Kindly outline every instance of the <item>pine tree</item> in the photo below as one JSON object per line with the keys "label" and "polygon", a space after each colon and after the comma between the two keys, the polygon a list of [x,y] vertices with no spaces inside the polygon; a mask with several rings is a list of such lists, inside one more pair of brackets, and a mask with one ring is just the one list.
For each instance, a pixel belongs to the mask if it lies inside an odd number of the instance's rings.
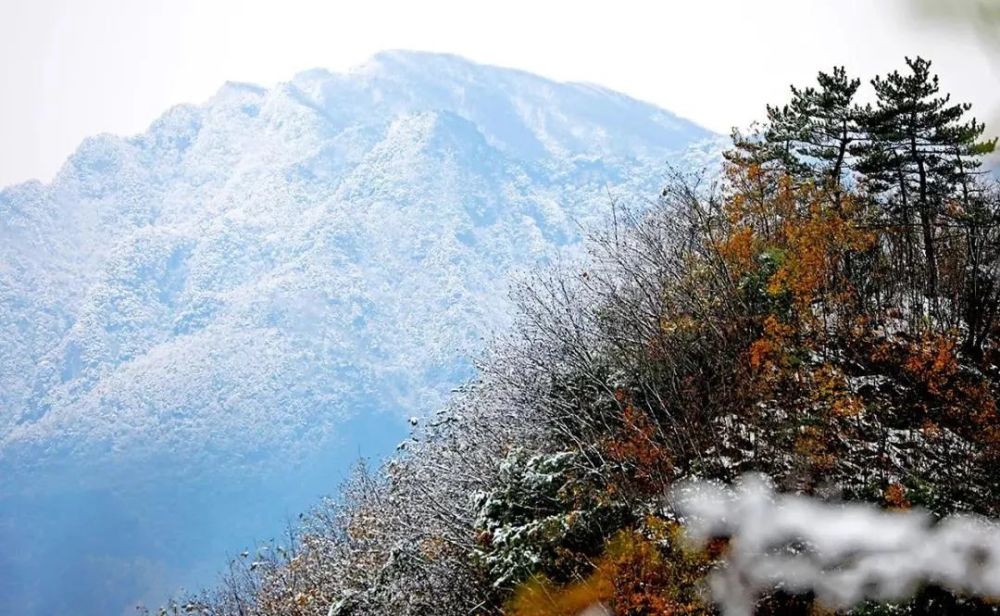
{"label": "pine tree", "polygon": [[790,158],[789,171],[793,173],[805,173],[820,184],[833,189],[839,203],[842,184],[850,166],[849,155],[853,144],[860,138],[861,128],[858,123],[859,112],[854,100],[861,80],[849,78],[844,67],[835,67],[832,73],[819,72],[817,78],[818,87],[799,88],[791,86],[792,98],[790,103],[780,108],[769,106],[767,140],[774,144],[785,144],[785,151]]}
{"label": "pine tree", "polygon": [[978,171],[982,154],[993,149],[993,142],[980,142],[984,127],[974,119],[964,122],[964,115],[970,108],[970,104],[951,104],[949,95],[939,95],[939,79],[930,72],[931,62],[918,57],[914,59],[905,58],[910,72],[904,75],[896,71],[884,77],[876,77],[872,82],[877,98],[876,107],[865,110],[864,123],[869,139],[854,147],[860,159],[858,168],[866,177],[870,191],[883,198],[890,219],[904,229],[916,226],[920,231],[924,262],[923,283],[925,296],[936,299],[938,295],[937,227],[946,203],[955,198],[962,199],[963,185],[967,197],[972,176]]}

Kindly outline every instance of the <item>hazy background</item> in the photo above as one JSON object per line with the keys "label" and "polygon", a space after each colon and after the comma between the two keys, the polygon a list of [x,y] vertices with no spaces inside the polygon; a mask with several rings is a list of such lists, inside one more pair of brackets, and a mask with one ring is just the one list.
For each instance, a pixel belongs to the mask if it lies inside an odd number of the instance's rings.
{"label": "hazy background", "polygon": [[[310,67],[348,70],[381,49],[402,48],[454,53],[481,62],[517,67],[561,80],[591,81],[654,103],[720,133],[761,117],[765,103],[785,101],[789,83],[808,83],[818,70],[842,63],[862,78],[901,67],[904,54],[921,54],[934,60],[945,90],[976,104],[979,115],[1000,126],[995,2],[983,0],[711,0],[657,3],[629,0],[605,3],[513,0],[501,3],[432,1],[266,2],[254,0],[0,0],[0,187],[32,178],[49,180],[84,137],[102,132],[139,133],[172,105],[208,99],[227,80],[272,85]],[[281,520],[309,507],[320,493],[332,493],[353,461],[362,456],[380,457],[407,434],[401,413],[394,423],[362,410],[343,432],[365,438],[320,451],[284,475],[238,477],[232,484],[212,478],[175,485],[145,481],[129,492],[88,490],[44,493],[0,504],[0,613],[5,597],[23,613],[121,613],[122,598],[158,599],[180,586],[202,584],[224,565],[224,554],[280,531]],[[72,220],[57,209],[51,221],[73,227]],[[144,469],[123,469],[142,479]],[[0,360],[12,348],[0,346]]]}
{"label": "hazy background", "polygon": [[138,133],[170,105],[207,99],[226,79],[270,85],[304,69],[320,66],[340,70],[356,65],[380,49],[399,48],[452,52],[478,61],[522,68],[557,79],[595,82],[657,104],[721,133],[759,117],[766,102],[783,100],[789,83],[808,81],[819,68],[842,64],[863,77],[900,66],[904,54],[922,54],[934,60],[948,91],[983,108],[997,109],[996,67],[987,58],[996,47],[981,43],[994,32],[995,3],[987,0],[771,0],[756,2],[742,0],[575,2],[513,0],[501,3],[456,1],[386,2],[214,0],[1,0],[0,19],[0,186],[36,177],[47,181],[84,136],[102,132]]}

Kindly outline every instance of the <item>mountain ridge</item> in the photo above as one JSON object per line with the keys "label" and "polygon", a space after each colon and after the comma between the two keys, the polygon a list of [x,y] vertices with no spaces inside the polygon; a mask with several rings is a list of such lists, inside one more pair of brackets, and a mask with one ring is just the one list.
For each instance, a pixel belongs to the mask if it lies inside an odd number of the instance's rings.
{"label": "mountain ridge", "polygon": [[[266,254],[257,235],[249,247],[236,228],[260,234],[269,216],[294,216],[317,224],[335,208],[360,200],[367,209],[436,199],[463,200],[462,215],[471,230],[492,226],[506,206],[495,195],[516,191],[531,222],[508,220],[508,233],[519,234],[518,224],[528,224],[543,241],[566,245],[577,232],[569,222],[593,216],[587,208],[559,207],[538,208],[584,177],[593,201],[597,181],[625,183],[638,166],[648,170],[656,156],[665,160],[672,146],[711,136],[706,131],[620,94],[601,105],[591,105],[591,96],[608,96],[587,86],[560,84],[519,71],[486,67],[450,56],[394,51],[376,55],[361,67],[343,74],[308,71],[270,89],[250,84],[226,83],[206,104],[175,106],[153,122],[147,132],[129,138],[101,135],[86,139],[49,185],[31,183],[0,191],[5,218],[1,233],[41,250],[62,216],[64,245],[49,248],[76,280],[44,273],[54,293],[74,298],[52,315],[50,327],[57,330],[71,320],[61,343],[40,341],[31,348],[49,347],[32,384],[7,388],[32,401],[20,420],[2,430],[0,453],[44,430],[56,435],[71,429],[52,418],[81,403],[94,415],[108,403],[89,399],[114,397],[116,388],[127,387],[123,377],[172,333],[154,324],[201,310],[213,301],[244,301],[235,296],[239,268],[274,267],[290,255]],[[674,141],[651,156],[657,134],[647,137],[628,120],[619,138],[595,121],[636,109],[650,113],[650,133],[669,131]],[[200,273],[189,268],[212,244],[196,236],[213,231],[237,245],[225,260],[221,254],[202,273],[200,300],[190,292]],[[127,272],[142,255],[160,255],[140,271]],[[38,228],[17,234],[15,212]],[[343,236],[344,220],[336,236],[345,247],[358,244]],[[123,330],[139,330],[148,337],[116,335]],[[549,185],[545,196],[532,185],[540,180]],[[301,227],[291,239],[302,240],[311,230]],[[364,104],[343,102],[367,92]],[[571,101],[553,112],[545,103]],[[25,261],[23,252],[6,260],[15,264]],[[106,268],[122,259],[118,275]],[[109,287],[123,292],[102,299]],[[76,416],[77,428],[92,418]]]}
{"label": "mountain ridge", "polygon": [[[268,534],[334,488],[355,458],[384,455],[408,432],[408,418],[428,414],[473,373],[471,360],[510,318],[507,290],[522,272],[578,251],[582,230],[607,215],[609,195],[630,200],[656,194],[666,163],[698,168],[717,156],[720,141],[711,132],[634,99],[449,57],[397,52],[377,56],[354,72],[307,71],[271,88],[229,83],[204,103],[173,106],[136,136],[98,135],[85,140],[48,185],[34,180],[0,190],[0,448],[0,540],[13,547],[0,559],[0,613],[116,613],[140,600],[153,605],[181,585],[201,584],[224,555]],[[106,579],[122,580],[115,592],[96,596]],[[60,579],[77,580],[68,588],[43,587]],[[154,580],[135,572],[159,567]]]}

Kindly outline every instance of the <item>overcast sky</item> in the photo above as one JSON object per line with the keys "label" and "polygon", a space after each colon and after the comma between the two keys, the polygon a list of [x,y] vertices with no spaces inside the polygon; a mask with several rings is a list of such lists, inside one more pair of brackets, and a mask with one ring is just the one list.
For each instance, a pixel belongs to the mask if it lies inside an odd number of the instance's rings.
{"label": "overcast sky", "polygon": [[50,179],[84,136],[102,132],[137,134],[172,104],[206,100],[226,79],[271,85],[313,66],[345,71],[379,50],[395,48],[451,52],[482,62],[526,69],[556,79],[598,83],[654,103],[720,132],[760,117],[765,103],[783,101],[789,84],[809,82],[817,70],[841,63],[864,77],[899,66],[905,54],[921,54],[934,60],[946,89],[978,106],[981,116],[999,115],[1000,99],[996,69],[975,33],[960,26],[946,27],[915,17],[905,0],[619,0],[600,2],[539,0],[488,2],[429,0],[324,0],[0,0],[0,186],[31,178]]}

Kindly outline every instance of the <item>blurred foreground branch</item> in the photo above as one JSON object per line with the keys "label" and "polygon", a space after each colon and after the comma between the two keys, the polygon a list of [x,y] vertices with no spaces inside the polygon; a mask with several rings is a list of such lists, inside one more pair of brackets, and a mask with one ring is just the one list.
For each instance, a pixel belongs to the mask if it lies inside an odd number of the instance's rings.
{"label": "blurred foreground branch", "polygon": [[868,600],[893,601],[909,599],[922,584],[932,584],[962,594],[984,597],[1000,597],[1000,526],[973,515],[953,515],[935,523],[922,511],[888,512],[869,505],[828,503],[804,496],[775,494],[769,481],[757,475],[747,475],[734,489],[710,482],[687,483],[672,491],[672,503],[684,517],[689,536],[701,545],[714,538],[729,538],[730,544],[724,566],[709,579],[713,595],[726,616],[750,616],[758,598],[766,592],[778,589],[795,594],[813,592],[821,603],[832,609],[847,609]]}

